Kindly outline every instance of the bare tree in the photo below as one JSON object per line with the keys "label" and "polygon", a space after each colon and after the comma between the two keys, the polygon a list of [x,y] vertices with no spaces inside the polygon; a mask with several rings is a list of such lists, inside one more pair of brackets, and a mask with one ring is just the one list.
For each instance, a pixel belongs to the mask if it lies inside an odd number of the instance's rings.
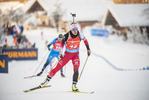
{"label": "bare tree", "polygon": [[146,17],[148,20],[149,18],[149,8],[145,9],[142,13],[142,15]]}
{"label": "bare tree", "polygon": [[52,12],[52,16],[55,22],[57,30],[58,33],[59,31],[59,23],[61,19],[65,12],[65,10],[64,12],[62,8],[61,7],[61,3],[57,3],[56,5],[55,3],[54,11]]}
{"label": "bare tree", "polygon": [[18,10],[9,9],[11,10],[7,10],[6,9],[5,14],[3,17],[3,22],[6,23],[10,23],[23,24],[23,23],[28,17],[28,15],[24,13],[21,9],[16,9]]}
{"label": "bare tree", "polygon": [[0,41],[4,40],[2,38],[2,34],[3,36],[2,31],[4,29],[2,29],[4,25],[4,24],[8,26],[5,28],[8,28],[9,23],[11,26],[11,23],[16,23],[18,25],[23,25],[24,21],[28,18],[29,15],[26,14],[20,9],[15,10],[11,8],[11,9],[8,10],[8,9],[4,11],[4,15],[2,16],[0,16],[0,20],[1,18],[0,23],[1,23],[0,26]]}

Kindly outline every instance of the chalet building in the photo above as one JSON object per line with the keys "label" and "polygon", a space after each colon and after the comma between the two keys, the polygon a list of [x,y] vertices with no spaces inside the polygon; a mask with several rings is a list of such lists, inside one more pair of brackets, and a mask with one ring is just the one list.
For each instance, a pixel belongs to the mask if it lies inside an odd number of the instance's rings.
{"label": "chalet building", "polygon": [[[52,20],[49,16],[48,18],[48,14],[49,8],[44,4],[46,3],[41,0],[29,0],[24,6],[23,8],[22,6],[23,11],[26,13],[30,14],[31,13],[35,14],[36,18],[40,20],[40,23],[39,21],[38,26],[43,26],[46,27],[44,26],[49,27],[53,27],[53,25],[51,21]],[[25,29],[30,27],[26,25],[25,24]]]}
{"label": "chalet building", "polygon": [[146,30],[148,34],[149,37],[149,16],[146,12],[147,9],[149,9],[149,4],[112,4],[110,5],[109,5],[107,10],[104,16],[104,19],[102,20],[102,24],[106,26],[110,25],[120,33],[118,34],[125,33],[127,34],[129,27],[140,27],[141,31],[143,29],[141,28],[146,28]]}
{"label": "chalet building", "polygon": [[[103,15],[106,10],[107,4],[108,2],[105,1],[105,2],[96,1],[96,2],[91,1],[87,0],[87,2],[85,2],[82,0],[78,1],[80,2],[74,0],[73,2],[69,2],[69,4],[66,2],[61,3],[63,4],[63,8],[67,8],[66,11],[66,12],[62,19],[64,23],[65,27],[68,23],[68,26],[73,20],[72,15],[71,17],[70,13],[75,13],[76,15],[75,19],[74,17],[75,22],[79,23],[81,28],[87,26],[91,26],[95,24],[96,23],[101,23],[103,16]],[[78,5],[77,7],[75,6]]]}
{"label": "chalet building", "polygon": [[[79,1],[80,2],[73,0],[73,2],[63,0],[61,1],[49,0],[29,0],[25,5],[23,8],[26,13],[33,13],[37,14],[37,18],[39,18],[42,22],[38,24],[40,25],[53,27],[54,26],[53,22],[54,22],[52,18],[51,17],[51,12],[56,8],[55,4],[61,4],[61,10],[64,11],[60,22],[62,22],[59,24],[61,28],[66,28],[69,23],[72,22],[72,15],[71,17],[70,13],[76,13],[76,15],[75,22],[79,23],[81,27],[90,26],[91,26],[97,22],[101,22],[101,20],[103,16],[104,12],[106,8],[107,2],[102,3],[97,1],[98,2],[87,1],[89,2]],[[42,14],[42,15],[39,14],[43,13]],[[75,6],[78,5],[77,7]]]}

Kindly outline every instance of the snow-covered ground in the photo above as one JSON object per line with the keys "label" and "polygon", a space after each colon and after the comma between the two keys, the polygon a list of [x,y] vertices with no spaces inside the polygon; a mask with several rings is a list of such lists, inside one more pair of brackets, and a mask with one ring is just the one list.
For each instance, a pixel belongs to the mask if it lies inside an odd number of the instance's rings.
{"label": "snow-covered ground", "polygon": [[[149,46],[145,45],[128,43],[124,42],[116,36],[110,36],[109,38],[97,37],[91,35],[89,28],[87,28],[83,31],[89,42],[90,48],[92,53],[88,60],[83,73],[79,82],[78,83],[78,87],[80,91],[94,91],[94,94],[79,94],[69,93],[65,92],[71,90],[73,70],[72,66],[71,61],[64,67],[64,73],[66,76],[66,78],[61,78],[59,71],[49,83],[52,87],[39,90],[27,93],[25,93],[22,91],[39,85],[46,77],[46,72],[40,77],[29,79],[24,79],[25,76],[29,76],[33,74],[45,56],[47,56],[48,51],[45,46],[45,42],[47,39],[49,43],[53,39],[58,36],[55,29],[49,29],[39,30],[39,29],[31,31],[24,31],[24,33],[31,43],[35,42],[38,49],[39,54],[38,56],[38,60],[28,61],[13,61],[9,62],[9,74],[4,74],[0,73],[0,100],[42,100],[40,99],[47,100],[149,100],[149,77],[148,79],[149,74],[149,70],[143,70],[144,67],[146,69],[149,64]],[[81,63],[79,72],[81,72],[83,66],[87,56],[86,48],[83,42],[81,42],[80,53],[80,57]],[[46,60],[45,58],[42,64],[36,73],[40,71],[42,67]],[[44,34],[43,39],[41,37],[41,30]],[[10,38],[8,41],[9,42],[13,41]]]}

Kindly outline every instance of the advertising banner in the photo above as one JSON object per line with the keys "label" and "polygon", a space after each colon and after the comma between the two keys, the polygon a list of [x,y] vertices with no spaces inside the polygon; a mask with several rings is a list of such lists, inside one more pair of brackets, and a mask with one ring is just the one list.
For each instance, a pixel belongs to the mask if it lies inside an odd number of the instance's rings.
{"label": "advertising banner", "polygon": [[8,55],[0,55],[0,73],[8,73]]}
{"label": "advertising banner", "polygon": [[109,33],[107,30],[96,29],[92,29],[91,32],[92,36],[97,36],[108,37]]}
{"label": "advertising banner", "polygon": [[9,61],[14,60],[37,60],[38,58],[38,49],[2,49],[2,53],[6,55],[7,53],[9,60]]}

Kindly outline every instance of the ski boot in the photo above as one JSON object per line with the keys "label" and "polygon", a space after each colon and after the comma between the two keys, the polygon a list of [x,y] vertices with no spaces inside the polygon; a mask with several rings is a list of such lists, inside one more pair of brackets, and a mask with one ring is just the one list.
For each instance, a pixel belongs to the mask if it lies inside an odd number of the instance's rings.
{"label": "ski boot", "polygon": [[65,77],[65,74],[64,76],[63,72],[61,72],[61,77]]}
{"label": "ski boot", "polygon": [[39,86],[39,87],[43,87],[47,85],[51,78],[52,77],[47,76],[47,78],[43,81],[45,82],[42,82]]}
{"label": "ski boot", "polygon": [[74,91],[78,92],[79,91],[77,87],[76,86],[77,82],[73,82],[72,87],[72,91]]}
{"label": "ski boot", "polygon": [[39,76],[44,72],[42,70],[41,72],[36,75]]}

